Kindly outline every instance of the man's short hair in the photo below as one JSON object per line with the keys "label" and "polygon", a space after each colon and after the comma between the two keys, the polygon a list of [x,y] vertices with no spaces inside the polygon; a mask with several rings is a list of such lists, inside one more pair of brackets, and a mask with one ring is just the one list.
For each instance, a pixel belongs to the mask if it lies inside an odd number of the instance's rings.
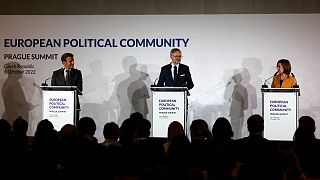
{"label": "man's short hair", "polygon": [[76,126],[80,135],[82,135],[89,134],[93,136],[95,133],[96,129],[96,125],[94,120],[90,117],[82,117],[78,122]]}
{"label": "man's short hair", "polygon": [[248,131],[251,133],[262,133],[262,132],[264,129],[264,121],[263,116],[262,118],[259,114],[255,114],[253,115],[248,118],[247,123]]}
{"label": "man's short hair", "polygon": [[103,134],[105,139],[109,139],[118,140],[118,139],[120,135],[120,129],[118,125],[114,122],[109,122],[104,125]]}
{"label": "man's short hair", "polygon": [[173,48],[172,50],[171,48],[170,55],[170,57],[173,53],[177,52],[180,52],[181,54],[181,50],[178,48]]}
{"label": "man's short hair", "polygon": [[74,55],[71,53],[65,53],[61,56],[61,60],[62,62],[66,61],[67,56],[68,57],[72,57],[73,59]]}
{"label": "man's short hair", "polygon": [[299,127],[301,126],[305,126],[309,128],[310,128],[314,133],[316,129],[315,122],[315,121],[312,117],[308,116],[301,116],[298,121],[298,125]]}

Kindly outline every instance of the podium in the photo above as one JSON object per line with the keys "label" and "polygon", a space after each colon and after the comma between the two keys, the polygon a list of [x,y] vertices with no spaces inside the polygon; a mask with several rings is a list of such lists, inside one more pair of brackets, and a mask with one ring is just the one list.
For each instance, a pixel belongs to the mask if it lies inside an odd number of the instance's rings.
{"label": "podium", "polygon": [[187,129],[186,127],[187,125],[187,94],[188,90],[187,87],[151,87],[152,95],[153,120],[152,127],[153,131],[152,136],[155,137],[167,137],[167,132],[170,122],[177,121],[181,123],[186,133]]}
{"label": "podium", "polygon": [[261,88],[262,96],[262,115],[264,119],[264,137],[270,140],[289,141],[293,140],[294,133],[297,127],[297,124],[299,112],[299,102],[300,88]]}
{"label": "podium", "polygon": [[48,119],[53,125],[56,130],[60,130],[65,124],[75,124],[77,107],[77,97],[78,95],[82,95],[81,91],[75,86],[41,86],[42,92],[43,101],[42,102],[42,115],[43,119]]}

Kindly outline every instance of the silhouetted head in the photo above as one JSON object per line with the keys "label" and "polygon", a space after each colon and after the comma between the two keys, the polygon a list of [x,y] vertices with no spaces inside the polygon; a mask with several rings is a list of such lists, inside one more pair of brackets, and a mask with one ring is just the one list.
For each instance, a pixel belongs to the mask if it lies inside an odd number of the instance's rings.
{"label": "silhouetted head", "polygon": [[144,119],[143,115],[139,112],[134,112],[136,113],[132,113],[130,116],[131,121],[135,124],[134,126],[136,127],[137,133],[137,138],[146,138],[150,136],[150,134],[151,124],[149,120],[145,119]]}
{"label": "silhouetted head", "polygon": [[136,137],[138,129],[137,121],[136,120],[131,118],[128,118],[124,120],[120,128],[120,135],[119,142],[124,145],[127,145],[132,144],[136,141]]}
{"label": "silhouetted head", "polygon": [[208,125],[205,121],[201,119],[197,119],[197,120],[192,121],[190,128],[191,134],[191,141],[197,139],[210,139],[212,136],[210,130],[208,129]]}
{"label": "silhouetted head", "polygon": [[174,121],[169,124],[169,125],[167,134],[169,142],[170,140],[171,142],[174,137],[184,135],[184,131],[183,127],[181,123],[177,121]]}
{"label": "silhouetted head", "polygon": [[247,127],[250,134],[253,133],[262,133],[264,129],[264,122],[263,118],[259,115],[257,114],[253,114],[255,115],[250,116],[247,121]]}
{"label": "silhouetted head", "polygon": [[301,116],[298,121],[298,125],[299,127],[304,126],[308,127],[313,131],[311,132],[315,132],[316,128],[314,119],[312,117],[308,116]]}
{"label": "silhouetted head", "polygon": [[302,145],[303,146],[312,144],[316,139],[314,133],[309,127],[305,126],[299,126],[296,130],[294,134],[293,140],[295,143],[296,144]]}
{"label": "silhouetted head", "polygon": [[219,138],[228,139],[233,137],[234,135],[234,131],[233,133],[232,127],[230,123],[227,119],[223,117],[219,117],[215,122],[212,128],[212,132],[213,138]]}
{"label": "silhouetted head", "polygon": [[138,126],[138,130],[137,137],[140,138],[146,138],[150,137],[150,133],[151,125],[150,121],[146,119],[141,119],[140,121],[139,119]]}
{"label": "silhouetted head", "polygon": [[10,132],[11,128],[11,127],[10,123],[6,120],[4,119],[0,119],[0,136],[6,135]]}
{"label": "silhouetted head", "polygon": [[76,126],[71,124],[66,124],[61,128],[60,133],[59,131],[61,137],[64,138],[72,138],[77,136],[78,132]]}
{"label": "silhouetted head", "polygon": [[142,114],[139,112],[135,112],[131,114],[130,115],[130,119],[136,119],[134,120],[139,119],[143,119],[144,118]]}
{"label": "silhouetted head", "polygon": [[93,137],[95,133],[96,129],[96,125],[94,120],[90,117],[82,117],[77,124],[77,130],[78,128],[79,135],[89,135]]}
{"label": "silhouetted head", "polygon": [[48,137],[52,136],[55,132],[53,124],[47,119],[43,119],[45,120],[42,120],[38,123],[37,128],[35,133],[35,137],[40,138],[44,137]]}
{"label": "silhouetted head", "polygon": [[26,134],[28,129],[28,122],[20,117],[16,119],[13,123],[13,131],[23,134]]}
{"label": "silhouetted head", "polygon": [[106,123],[103,130],[103,134],[105,139],[110,139],[115,140],[117,141],[120,135],[120,129],[118,125],[114,122],[110,122]]}

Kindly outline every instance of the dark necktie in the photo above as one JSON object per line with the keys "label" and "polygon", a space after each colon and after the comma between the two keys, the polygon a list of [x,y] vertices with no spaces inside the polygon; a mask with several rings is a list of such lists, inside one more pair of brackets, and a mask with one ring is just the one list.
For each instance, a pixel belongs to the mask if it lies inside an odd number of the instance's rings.
{"label": "dark necktie", "polygon": [[178,75],[177,70],[177,66],[175,64],[174,69],[174,84],[178,83],[177,82],[177,77]]}
{"label": "dark necktie", "polygon": [[70,70],[66,70],[66,85],[69,86],[70,86]]}

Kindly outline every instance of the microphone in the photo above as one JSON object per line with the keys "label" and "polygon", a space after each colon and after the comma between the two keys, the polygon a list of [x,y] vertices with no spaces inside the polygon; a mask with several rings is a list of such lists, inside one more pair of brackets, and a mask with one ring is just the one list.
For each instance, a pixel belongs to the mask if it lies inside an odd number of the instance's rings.
{"label": "microphone", "polygon": [[262,88],[268,88],[268,85],[266,83],[267,81],[278,74],[278,72],[277,72],[272,76],[271,76],[265,80],[263,86],[262,84]]}
{"label": "microphone", "polygon": [[152,87],[157,87],[156,83],[159,79],[160,78],[156,78],[154,82],[151,86]]}
{"label": "microphone", "polygon": [[47,81],[50,79],[52,79],[52,77],[48,78],[44,81],[45,82],[40,85],[44,86],[48,86]]}

